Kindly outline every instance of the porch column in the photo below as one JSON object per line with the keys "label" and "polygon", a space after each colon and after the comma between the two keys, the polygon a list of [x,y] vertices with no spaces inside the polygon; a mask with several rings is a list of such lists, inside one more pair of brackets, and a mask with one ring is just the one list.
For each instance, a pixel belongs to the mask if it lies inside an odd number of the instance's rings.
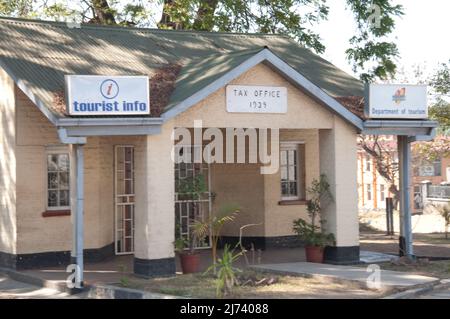
{"label": "porch column", "polygon": [[135,192],[136,196],[135,209],[135,242],[134,273],[139,276],[148,277],[175,275],[175,269],[174,247],[175,233],[174,180],[174,163],[171,158],[172,146],[171,135],[174,127],[169,123],[165,123],[160,134],[146,136],[142,144],[136,150]]}
{"label": "porch column", "polygon": [[428,203],[428,190],[430,185],[432,184],[431,181],[423,181],[420,186],[421,187],[422,205],[424,210],[425,208],[425,207]]}
{"label": "porch column", "polygon": [[398,136],[399,171],[400,197],[400,255],[404,255],[410,258],[414,258],[413,252],[412,237],[411,208],[411,180],[410,175],[411,169],[411,151],[409,137],[407,136]]}
{"label": "porch column", "polygon": [[347,264],[359,262],[359,231],[358,208],[357,169],[357,155],[356,136],[357,132],[349,125],[339,118],[335,117],[334,129],[322,130],[319,131],[320,162],[320,168],[321,174],[325,174],[328,180],[333,198],[328,205],[324,206],[323,217],[326,222],[324,226],[327,231],[333,233],[335,237],[336,243],[336,247],[328,247],[325,251],[325,262],[335,264]]}
{"label": "porch column", "polygon": [[71,199],[71,204],[73,235],[71,257],[71,263],[76,265],[75,272],[75,288],[83,288],[83,280],[84,262],[83,258],[84,240],[84,159],[84,153],[83,144],[70,144],[70,153]]}

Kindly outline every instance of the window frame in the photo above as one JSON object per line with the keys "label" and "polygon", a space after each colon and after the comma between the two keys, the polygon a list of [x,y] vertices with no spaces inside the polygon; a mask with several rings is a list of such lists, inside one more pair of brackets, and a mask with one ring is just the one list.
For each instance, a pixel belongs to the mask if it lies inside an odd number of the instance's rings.
{"label": "window frame", "polygon": [[366,172],[370,173],[372,170],[372,157],[370,155],[366,155],[365,160],[365,172]]}
{"label": "window frame", "polygon": [[366,197],[367,201],[373,201],[373,193],[372,184],[368,183],[366,185]]}
{"label": "window frame", "polygon": [[[45,178],[46,182],[45,181],[46,189],[45,188],[46,196],[46,211],[61,211],[70,210],[71,208],[70,199],[71,201],[71,179],[70,175],[71,165],[71,161],[69,149],[67,146],[53,146],[47,148],[45,154],[45,167],[46,165],[45,174],[46,174]],[[65,206],[49,206],[49,185],[48,181],[49,177],[48,178],[49,173],[48,160],[49,155],[67,155],[68,159],[68,175],[69,173],[68,179],[69,205]],[[57,190],[58,192],[62,189],[58,188]]]}
{"label": "window frame", "polygon": [[[280,197],[282,202],[289,202],[300,201],[305,200],[305,189],[304,185],[305,181],[305,164],[304,147],[305,143],[300,141],[289,141],[285,142],[280,142],[279,157],[280,155]],[[281,170],[282,166],[281,161],[281,155],[282,151],[288,151],[291,150],[296,150],[296,175],[297,177],[295,181],[297,185],[296,196],[287,196],[283,195],[282,190],[282,183]],[[286,167],[290,167],[287,164]]]}
{"label": "window frame", "polygon": [[380,194],[380,202],[385,202],[386,198],[386,188],[384,184],[380,184],[380,190],[379,188]]}

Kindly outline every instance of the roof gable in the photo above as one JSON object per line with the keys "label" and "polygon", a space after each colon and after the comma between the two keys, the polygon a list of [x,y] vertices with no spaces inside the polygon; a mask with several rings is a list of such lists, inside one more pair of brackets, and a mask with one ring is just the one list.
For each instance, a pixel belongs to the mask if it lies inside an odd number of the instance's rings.
{"label": "roof gable", "polygon": [[[265,63],[269,65],[276,71],[282,75],[308,95],[359,129],[363,128],[363,120],[360,118],[323,90],[294,69],[284,61],[273,53],[269,48],[265,48],[257,52],[253,51],[245,51],[238,54],[223,55],[216,60],[216,58],[211,58],[201,62],[192,63],[185,67],[176,83],[174,93],[168,106],[161,116],[166,120],[178,115],[190,108],[250,69],[260,63]],[[193,85],[188,79],[192,77],[197,78]]]}

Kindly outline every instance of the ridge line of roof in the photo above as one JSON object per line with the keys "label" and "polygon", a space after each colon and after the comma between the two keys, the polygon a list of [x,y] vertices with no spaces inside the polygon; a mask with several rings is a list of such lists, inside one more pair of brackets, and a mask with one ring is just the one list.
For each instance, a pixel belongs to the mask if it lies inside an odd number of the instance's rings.
{"label": "ridge line of roof", "polygon": [[[128,27],[116,25],[103,25],[97,24],[81,23],[82,28],[110,30],[128,32],[126,31],[133,32],[158,33],[177,33],[184,34],[189,33],[197,35],[227,36],[243,36],[258,37],[279,38],[292,39],[287,35],[281,34],[253,33],[213,31],[185,30],[157,29],[159,28]],[[65,27],[71,30],[75,30],[78,28],[70,28],[66,26],[68,22],[33,19],[19,18],[3,16],[0,16],[0,23],[24,23],[40,25],[48,24],[54,27]]]}

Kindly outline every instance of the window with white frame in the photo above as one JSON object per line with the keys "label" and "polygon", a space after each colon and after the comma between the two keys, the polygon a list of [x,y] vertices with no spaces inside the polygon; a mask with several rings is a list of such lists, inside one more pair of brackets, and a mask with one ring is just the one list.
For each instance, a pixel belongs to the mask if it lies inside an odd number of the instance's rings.
{"label": "window with white frame", "polygon": [[372,200],[372,185],[370,184],[366,184],[366,190],[367,196],[367,200],[370,201]]}
{"label": "window with white frame", "polygon": [[282,200],[295,200],[304,199],[304,145],[297,143],[282,143],[280,147],[280,161],[281,183],[281,196]]}
{"label": "window with white frame", "polygon": [[47,208],[51,210],[60,209],[70,209],[70,174],[69,153],[67,148],[62,147],[60,148],[51,148],[47,149]]}
{"label": "window with white frame", "polygon": [[380,184],[380,201],[383,202],[384,202],[386,197],[385,194],[385,186],[384,184]]}
{"label": "window with white frame", "polygon": [[372,163],[371,158],[368,154],[366,157],[366,169],[365,167],[366,172],[371,172]]}

